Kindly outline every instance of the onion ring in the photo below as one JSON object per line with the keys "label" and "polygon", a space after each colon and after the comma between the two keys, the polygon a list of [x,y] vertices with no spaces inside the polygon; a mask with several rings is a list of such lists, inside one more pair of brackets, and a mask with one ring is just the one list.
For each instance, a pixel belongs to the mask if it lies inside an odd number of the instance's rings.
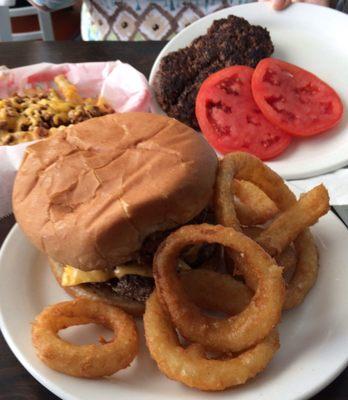
{"label": "onion ring", "polygon": [[[275,256],[278,265],[283,267],[283,273],[286,283],[286,294],[283,309],[287,310],[295,307],[302,303],[307,294],[313,286],[316,280],[318,272],[318,253],[312,236],[308,228],[302,232],[294,242],[294,248],[290,245],[285,248],[279,255]],[[257,237],[264,230],[259,227],[249,227],[242,229],[244,233],[253,239]],[[287,279],[287,275],[290,275],[291,279]]]}
{"label": "onion ring", "polygon": [[317,222],[318,219],[329,211],[329,198],[327,190],[323,185],[318,185],[308,192],[303,194],[296,203],[277,217],[255,240],[271,255],[276,255],[281,253],[289,243],[293,242],[300,233],[310,226]]}
{"label": "onion ring", "polygon": [[[283,273],[286,283],[286,294],[283,308],[287,310],[295,307],[302,303],[306,295],[315,283],[318,272],[318,253],[313,238],[308,229],[304,230],[294,242],[294,247],[290,245],[285,248],[279,255],[275,256],[278,265],[283,267]],[[249,227],[242,230],[245,234],[253,239],[257,238],[262,233],[263,229],[259,227]]]}
{"label": "onion ring", "polygon": [[235,202],[236,214],[240,223],[245,226],[252,226],[262,224],[275,217],[279,210],[275,203],[256,185],[248,181],[235,179],[233,184],[234,194],[237,198]]}
{"label": "onion ring", "polygon": [[[273,255],[277,255],[297,237],[294,248],[298,250],[295,273],[290,281],[286,293],[285,310],[300,304],[314,284],[317,276],[318,268],[318,258],[313,237],[304,223],[292,219],[299,219],[304,221],[308,224],[313,224],[322,215],[327,212],[329,208],[327,191],[322,185],[314,189],[305,195],[297,202],[295,196],[286,185],[282,178],[255,157],[247,153],[237,152],[226,155],[220,162],[216,183],[215,198],[215,210],[218,224],[232,227],[237,230],[242,230],[236,215],[232,193],[234,193],[233,185],[235,179],[244,179],[252,182],[265,192],[275,203],[282,212],[266,230],[255,240],[260,243]],[[238,257],[231,255],[238,270],[244,262]],[[312,212],[307,209],[313,203],[313,199],[322,203]],[[301,242],[305,243],[308,248],[304,248]],[[272,236],[276,231],[277,237]],[[285,211],[287,218],[283,217]],[[308,212],[309,216],[304,215]]]}
{"label": "onion ring", "polygon": [[219,161],[219,167],[216,181],[215,198],[215,211],[217,222],[226,227],[232,227],[237,230],[241,230],[240,224],[236,214],[233,198],[233,194],[235,194],[234,183],[234,179],[243,179],[251,182],[260,188],[277,206],[280,211],[285,211],[292,205],[296,203],[296,197],[285,184],[282,178],[273,171],[257,158],[247,153],[239,152],[235,152],[227,155]]}
{"label": "onion ring", "polygon": [[297,268],[297,258],[298,260],[297,252],[292,244],[288,246],[280,253],[280,254],[275,257],[277,264],[283,268],[283,276],[285,280],[286,284],[293,277],[295,269]]}
{"label": "onion ring", "polygon": [[214,271],[198,269],[182,272],[180,275],[180,279],[190,299],[204,309],[212,311],[220,310],[230,315],[234,315],[243,311],[248,305],[254,293],[243,283],[226,274],[221,274]]}
{"label": "onion ring", "polygon": [[[250,347],[266,337],[279,321],[284,299],[285,288],[282,276],[282,270],[264,250],[247,236],[230,228],[201,224],[182,227],[167,237],[157,250],[154,260],[154,276],[157,290],[161,301],[167,308],[174,324],[185,338],[203,345],[207,348],[223,352],[230,351],[238,352]],[[246,268],[242,267],[242,272],[247,284],[255,293],[248,306],[239,315],[220,320],[214,317],[203,315],[197,306],[192,302],[182,286],[176,272],[178,258],[182,249],[188,245],[202,242],[213,243],[219,243],[242,254],[246,261]]]}
{"label": "onion ring", "polygon": [[[218,273],[216,271],[197,269],[180,272],[180,279],[191,301],[200,305],[204,309],[212,311],[221,310],[228,314],[233,315],[237,314],[244,310],[250,302],[253,292],[242,282],[233,278],[231,275]],[[284,260],[283,264],[279,261],[278,265],[288,270],[295,268],[295,250],[291,247],[287,247],[279,256],[280,261]],[[314,250],[313,259],[316,253],[316,248],[310,247],[307,242],[303,242],[303,247],[300,251],[306,251],[310,249]],[[296,291],[297,285],[294,285],[294,290],[289,285],[289,290]],[[301,280],[300,270],[302,266],[297,270]],[[222,277],[224,279],[216,279]],[[284,304],[283,308],[287,308]]]}
{"label": "onion ring", "polygon": [[315,283],[317,278],[318,272],[319,258],[317,249],[312,235],[308,228],[297,237],[294,243],[297,254],[297,262],[295,271],[290,281],[287,285],[284,307],[285,310],[293,308],[301,304],[308,293]]}
{"label": "onion ring", "polygon": [[206,359],[204,347],[195,343],[185,349],[181,346],[174,328],[169,317],[161,306],[155,290],[147,301],[144,317],[144,323],[146,342],[152,357],[156,362],[160,370],[169,378],[181,382],[190,387],[208,391],[216,391],[242,384],[263,370],[269,363],[279,347],[279,340],[278,333],[274,331],[254,347],[233,358],[225,359]]}
{"label": "onion ring", "polygon": [[[295,270],[297,263],[297,255],[295,250],[292,244],[290,244],[279,254],[274,257],[276,261],[279,266],[283,267],[283,276],[287,282],[287,276],[292,276]],[[262,233],[264,229],[260,227],[252,226],[254,227],[243,227],[243,233],[254,240]]]}
{"label": "onion ring", "polygon": [[[133,318],[120,309],[104,303],[90,300],[84,298],[80,298],[73,301],[62,302],[45,308],[36,318],[32,326],[32,340],[37,352],[38,357],[50,368],[68,375],[86,378],[95,378],[112,375],[116,372],[127,367],[135,357],[138,351],[138,335]],[[113,330],[117,336],[117,338],[102,345],[91,344],[78,346],[65,341],[58,336],[58,331],[74,325],[88,324],[92,322],[99,324]]]}

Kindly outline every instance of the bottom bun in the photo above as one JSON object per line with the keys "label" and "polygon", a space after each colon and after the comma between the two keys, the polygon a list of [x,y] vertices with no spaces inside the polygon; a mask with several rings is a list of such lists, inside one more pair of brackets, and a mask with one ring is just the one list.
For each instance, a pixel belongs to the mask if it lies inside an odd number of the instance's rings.
{"label": "bottom bun", "polygon": [[61,285],[61,279],[63,272],[63,265],[49,258],[50,267],[57,281],[60,285],[70,296],[75,297],[84,297],[89,299],[98,301],[102,301],[111,305],[116,306],[121,308],[128,313],[134,316],[142,316],[144,312],[145,308],[145,304],[141,302],[136,301],[123,298],[114,294],[111,296],[101,290],[97,289],[94,290],[93,287],[82,284],[75,286],[67,286],[65,287]]}

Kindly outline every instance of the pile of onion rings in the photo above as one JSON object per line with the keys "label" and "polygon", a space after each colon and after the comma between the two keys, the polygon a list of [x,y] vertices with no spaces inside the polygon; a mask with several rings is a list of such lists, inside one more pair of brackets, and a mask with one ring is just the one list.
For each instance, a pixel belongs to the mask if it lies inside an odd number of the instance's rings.
{"label": "pile of onion rings", "polygon": [[[202,224],[181,227],[167,238],[160,246],[154,258],[153,269],[158,296],[168,311],[174,324],[185,338],[203,345],[207,348],[219,351],[225,351],[239,352],[254,345],[264,338],[279,322],[283,305],[285,289],[281,268],[277,266],[273,258],[268,255],[258,244],[240,232],[236,231],[232,228]],[[202,314],[197,306],[189,299],[182,286],[176,270],[180,253],[185,246],[202,242],[213,243],[218,243],[243,255],[246,261],[241,267],[244,278],[248,285],[253,290],[254,295],[246,309],[239,314],[222,320]]]}
{"label": "pile of onion rings", "polygon": [[[276,326],[280,320],[282,310],[293,308],[302,302],[316,281],[318,269],[318,253],[309,227],[330,210],[328,192],[322,184],[301,196],[299,201],[280,177],[257,158],[245,153],[231,153],[221,160],[217,177],[214,204],[217,225],[202,224],[182,227],[166,238],[157,251],[153,264],[156,290],[147,302],[144,320],[146,341],[151,355],[165,375],[188,386],[209,391],[221,390],[244,383],[266,367],[279,347],[279,342]],[[221,274],[211,270],[178,271],[177,267],[181,253],[186,246],[204,242],[221,244],[224,248],[225,258],[225,273]],[[223,318],[203,313],[203,309],[227,314]],[[179,334],[185,338],[186,343],[181,343]]]}
{"label": "pile of onion rings", "polygon": [[[217,177],[215,196],[215,209],[217,222],[225,226],[233,227],[237,230],[243,230],[242,223],[238,220],[234,197],[234,185],[235,179],[243,179],[251,182],[264,192],[276,205],[280,211],[265,229],[260,230],[259,235],[254,235],[253,239],[258,243],[272,256],[278,260],[289,245],[293,245],[296,251],[296,264],[291,278],[287,283],[287,288],[284,308],[289,309],[301,304],[309,291],[315,283],[318,271],[318,256],[314,240],[308,228],[329,211],[329,197],[326,189],[322,184],[303,195],[297,201],[295,196],[281,178],[261,161],[257,158],[247,153],[237,152],[227,155],[221,160]],[[234,273],[238,272],[244,262],[240,257],[231,255],[234,265]]]}
{"label": "pile of onion rings", "polygon": [[[265,368],[279,348],[279,338],[276,330],[272,330],[268,336],[257,344],[249,349],[236,355],[230,353],[211,356],[202,345],[195,343],[191,344],[184,348],[180,342],[169,316],[159,302],[157,293],[155,291],[147,302],[144,318],[144,325],[147,344],[151,354],[162,372],[171,379],[177,380],[191,387],[210,391],[223,390],[229,387],[243,384]],[[230,276],[207,270],[192,270],[181,274],[180,279],[187,294],[191,300],[204,309],[214,311],[222,311],[231,316],[241,312],[247,307],[253,293],[244,285]]]}
{"label": "pile of onion rings", "polygon": [[[209,391],[216,391],[243,384],[266,367],[279,347],[279,340],[277,331],[272,331],[268,336],[253,347],[235,356],[231,355],[215,358],[210,358],[202,345],[192,344],[183,349],[170,319],[159,302],[155,291],[147,302],[144,317],[144,325],[147,345],[151,354],[160,369],[168,378],[179,381],[191,387]],[[214,295],[219,297],[219,292],[215,291]],[[233,287],[230,292],[233,296]]]}

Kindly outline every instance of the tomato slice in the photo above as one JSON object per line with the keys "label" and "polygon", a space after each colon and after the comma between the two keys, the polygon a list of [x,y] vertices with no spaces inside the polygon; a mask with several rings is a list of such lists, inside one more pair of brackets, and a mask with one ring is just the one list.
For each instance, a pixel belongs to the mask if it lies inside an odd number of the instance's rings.
{"label": "tomato slice", "polygon": [[253,99],[251,87],[251,81],[254,69],[246,66],[232,66],[212,74],[202,83],[196,99],[196,115],[201,131],[211,145],[223,154],[238,150],[248,152],[264,160],[270,159],[282,153],[290,144],[291,136],[270,123],[263,115]]}
{"label": "tomato slice", "polygon": [[329,86],[313,74],[296,66],[274,58],[266,58],[259,62],[255,70],[252,80],[252,91],[256,102],[264,115],[269,121],[290,134],[297,136],[311,136],[325,131],[336,125],[341,118],[343,113],[343,105],[337,93]]}

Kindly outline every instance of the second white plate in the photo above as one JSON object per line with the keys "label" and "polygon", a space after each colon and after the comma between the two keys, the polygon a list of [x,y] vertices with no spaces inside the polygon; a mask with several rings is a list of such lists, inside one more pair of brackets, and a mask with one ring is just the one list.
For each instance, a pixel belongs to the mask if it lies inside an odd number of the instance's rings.
{"label": "second white plate", "polygon": [[[205,33],[215,19],[224,18],[231,14],[245,18],[252,24],[260,25],[268,29],[275,47],[274,56],[307,69],[319,76],[333,87],[338,92],[346,109],[348,105],[348,48],[347,44],[348,30],[348,15],[324,7],[305,4],[295,4],[280,13],[272,10],[269,4],[261,3],[253,3],[233,7],[225,9],[201,19],[186,28],[172,39],[164,48],[154,63],[150,76],[151,85],[162,58],[168,53],[187,46],[191,43],[193,39]],[[339,126],[330,132],[309,139],[295,140],[284,153],[273,161],[268,162],[271,168],[278,172],[284,179],[302,179],[329,172],[348,164],[348,111],[345,115]],[[153,112],[162,112],[159,106],[155,102]]]}

